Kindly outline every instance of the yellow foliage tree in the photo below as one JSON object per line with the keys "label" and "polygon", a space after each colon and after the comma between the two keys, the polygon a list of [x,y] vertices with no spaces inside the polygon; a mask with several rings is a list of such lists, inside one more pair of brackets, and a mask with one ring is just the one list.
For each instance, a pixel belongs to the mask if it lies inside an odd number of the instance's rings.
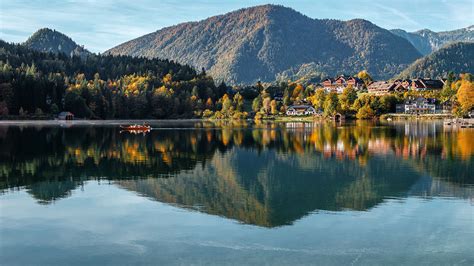
{"label": "yellow foliage tree", "polygon": [[172,75],[169,73],[165,75],[162,80],[163,80],[163,83],[170,83],[172,80]]}
{"label": "yellow foliage tree", "polygon": [[466,114],[474,108],[474,83],[470,81],[466,80],[461,80],[461,85],[458,90],[456,96],[457,94],[457,98],[459,105],[460,105],[462,114]]}
{"label": "yellow foliage tree", "polygon": [[276,115],[278,111],[277,108],[277,104],[276,100],[272,100],[270,104],[271,106],[271,113],[272,115]]}
{"label": "yellow foliage tree", "polygon": [[208,109],[212,109],[213,107],[213,102],[211,98],[209,97],[206,102],[206,108]]}
{"label": "yellow foliage tree", "polygon": [[296,99],[301,98],[302,94],[304,90],[303,86],[302,85],[298,83],[295,88],[292,95],[292,98]]}
{"label": "yellow foliage tree", "polygon": [[366,70],[361,70],[363,71],[360,71],[357,75],[358,78],[362,80],[363,80],[364,84],[367,86],[373,81],[372,77],[370,75]]}

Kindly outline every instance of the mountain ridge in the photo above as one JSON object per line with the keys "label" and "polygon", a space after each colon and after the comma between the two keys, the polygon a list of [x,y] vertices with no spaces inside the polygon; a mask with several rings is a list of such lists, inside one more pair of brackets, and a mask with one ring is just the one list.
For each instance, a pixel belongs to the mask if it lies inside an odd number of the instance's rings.
{"label": "mountain ridge", "polygon": [[429,29],[424,29],[413,32],[408,32],[404,30],[400,29],[395,29],[389,30],[393,33],[408,40],[413,45],[424,55],[427,55],[439,49],[445,45],[453,42],[464,41],[474,41],[474,24],[465,28],[462,28],[449,31],[445,31],[435,32]]}
{"label": "mountain ridge", "polygon": [[456,42],[454,43],[449,43],[438,50],[424,57],[417,60],[397,76],[399,78],[415,78],[419,77],[442,78],[448,77],[447,76],[450,71],[456,73],[474,73],[474,64],[472,58],[474,58],[474,42]]}
{"label": "mountain ridge", "polygon": [[398,73],[421,55],[407,40],[377,26],[369,21],[358,19],[343,21],[328,19],[312,19],[292,9],[277,5],[265,5],[241,9],[195,22],[187,22],[164,28],[129,41],[110,49],[105,52],[110,54],[165,58],[208,70],[214,78],[231,83],[252,83],[259,80],[266,81],[274,81],[278,74],[301,65],[314,63],[315,71],[334,76],[337,72],[355,73],[366,68],[376,77],[386,78]]}

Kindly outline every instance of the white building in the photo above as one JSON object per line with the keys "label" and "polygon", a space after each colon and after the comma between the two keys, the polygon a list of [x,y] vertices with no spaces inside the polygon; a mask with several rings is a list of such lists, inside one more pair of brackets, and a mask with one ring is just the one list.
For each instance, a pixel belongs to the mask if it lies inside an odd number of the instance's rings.
{"label": "white building", "polygon": [[296,106],[292,106],[288,107],[287,112],[286,110],[286,115],[291,116],[313,115],[315,115],[317,114],[316,110],[312,106],[306,105],[294,105]]}
{"label": "white building", "polygon": [[414,100],[410,100],[406,102],[403,104],[399,104],[396,106],[397,110],[398,113],[413,114],[432,114],[436,113],[436,105],[433,100],[428,99],[421,97]]}

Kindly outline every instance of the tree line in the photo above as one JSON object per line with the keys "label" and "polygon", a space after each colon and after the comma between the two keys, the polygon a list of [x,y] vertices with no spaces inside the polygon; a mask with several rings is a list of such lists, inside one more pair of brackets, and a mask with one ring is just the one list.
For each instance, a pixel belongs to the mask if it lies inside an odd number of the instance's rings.
{"label": "tree line", "polygon": [[199,115],[207,100],[214,101],[222,97],[228,88],[224,83],[217,87],[212,78],[203,71],[199,73],[189,66],[176,63],[168,60],[137,58],[127,56],[91,55],[84,59],[75,56],[71,57],[61,54],[38,52],[28,49],[21,45],[7,43],[0,40],[0,115],[56,114],[60,111],[71,111],[78,117],[103,119],[122,118],[153,118],[192,117]]}
{"label": "tree line", "polygon": [[[466,115],[474,106],[474,90],[471,74],[465,74],[458,77],[451,73],[448,77],[445,87],[440,91],[394,93],[378,96],[366,93],[366,89],[358,90],[349,86],[340,94],[328,92],[314,84],[304,85],[297,82],[283,82],[271,84],[258,83],[254,85],[229,87],[224,83],[217,85],[211,77],[203,70],[198,72],[189,66],[166,60],[92,54],[84,58],[51,53],[37,52],[20,45],[0,41],[0,116],[8,116],[55,115],[61,111],[71,111],[76,117],[94,119],[137,118],[194,118],[241,119],[249,117],[264,118],[283,115],[290,105],[303,104],[314,106],[323,116],[330,117],[340,113],[360,119],[369,119],[382,114],[395,112],[396,103],[401,103],[410,98],[421,96],[437,99],[439,103],[450,102],[454,107],[454,112],[460,116]],[[362,71],[356,75],[363,81],[366,88],[372,80],[369,73]]]}

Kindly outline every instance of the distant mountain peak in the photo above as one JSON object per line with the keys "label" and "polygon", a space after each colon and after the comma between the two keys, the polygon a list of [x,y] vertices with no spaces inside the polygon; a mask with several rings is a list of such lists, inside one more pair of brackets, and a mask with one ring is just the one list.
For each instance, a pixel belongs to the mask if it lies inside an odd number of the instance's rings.
{"label": "distant mountain peak", "polygon": [[429,29],[425,29],[427,28],[423,29],[422,29],[415,32],[415,33],[424,34],[428,34],[435,33],[435,32]]}
{"label": "distant mountain peak", "polygon": [[60,32],[53,29],[47,28],[41,28],[30,36],[23,44],[25,46],[36,51],[58,53],[62,53],[67,55],[72,57],[72,55],[82,57],[86,56],[91,53],[83,47],[74,42],[71,38],[64,34]]}
{"label": "distant mountain peak", "polygon": [[301,13],[289,7],[286,7],[282,5],[274,4],[263,4],[265,5],[260,5],[249,7],[244,8],[234,11],[229,12],[229,13],[247,11],[251,12],[264,13],[278,11],[291,12],[298,13],[302,14]]}
{"label": "distant mountain peak", "polygon": [[474,25],[468,27],[450,31],[436,32],[428,29],[424,29],[413,32],[407,32],[398,28],[390,31],[395,34],[408,40],[413,45],[424,55],[429,54],[439,49],[447,44],[460,41],[474,41]]}

